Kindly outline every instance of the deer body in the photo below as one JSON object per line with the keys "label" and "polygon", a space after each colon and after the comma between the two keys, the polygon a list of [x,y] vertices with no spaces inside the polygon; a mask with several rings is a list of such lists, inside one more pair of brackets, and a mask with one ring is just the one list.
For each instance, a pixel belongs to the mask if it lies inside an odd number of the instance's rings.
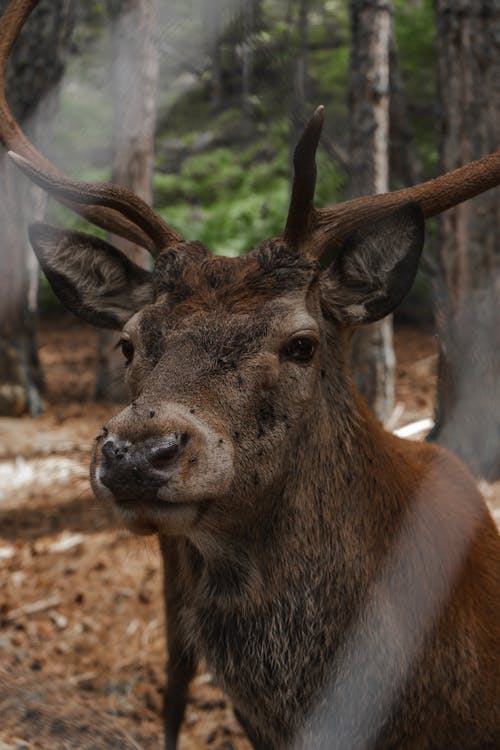
{"label": "deer body", "polygon": [[[379,582],[376,573],[388,550],[387,529],[397,529],[406,509],[394,507],[381,519],[369,514],[362,520],[344,519],[349,506],[361,498],[346,487],[329,501],[324,495],[324,488],[315,486],[317,503],[288,522],[285,530],[279,522],[265,554],[248,555],[256,591],[242,581],[243,593],[224,590],[242,560],[228,558],[226,575],[202,571],[190,591],[180,616],[191,646],[206,657],[212,669],[253,731],[257,747],[282,748],[300,747],[351,748],[485,747],[498,741],[498,714],[488,717],[486,707],[498,690],[498,635],[493,602],[478,602],[470,589],[484,588],[490,574],[484,569],[479,582],[445,581],[446,601],[425,607],[426,586],[433,592],[435,570],[415,565],[419,597],[411,593],[396,602],[393,590],[371,590]],[[478,605],[493,629],[487,649],[478,649],[475,625]],[[414,611],[411,629],[404,621],[408,614],[400,604],[410,608],[424,606],[424,617]],[[494,547],[494,531],[484,517],[481,533]],[[180,569],[192,573],[189,550],[185,550]],[[372,595],[379,596],[374,613],[363,610]],[[416,585],[405,577],[405,571],[392,572],[401,576],[400,588]],[[465,511],[479,516],[483,513],[477,497],[477,508]],[[334,705],[318,711],[317,702],[323,700]],[[306,540],[315,547],[300,548],[296,540]],[[335,678],[339,662],[348,671]],[[366,551],[370,548],[377,553],[368,561]],[[469,598],[469,612],[464,612],[463,600]],[[369,619],[360,629],[357,617]],[[482,713],[481,731],[475,722]],[[471,566],[469,578],[478,575]],[[386,499],[388,489],[379,488]],[[345,652],[354,657],[346,662]],[[251,541],[244,549],[255,547]]]}
{"label": "deer body", "polygon": [[436,179],[395,193],[367,197],[326,209],[314,209],[315,157],[323,122],[323,108],[316,109],[295,150],[292,198],[284,232],[237,259],[214,257],[199,242],[187,242],[136,196],[117,186],[79,183],[66,178],[34,149],[10,114],[3,92],[3,70],[12,44],[36,0],[13,0],[0,22],[0,136],[23,171],[57,199],[102,226],[149,249],[156,261],[153,272],[138,268],[110,244],[86,235],[37,223],[30,230],[31,243],[56,294],[71,311],[95,325],[120,331],[131,403],[104,426],[96,441],[91,470],[93,490],[137,534],[159,534],[165,566],[165,592],[169,655],[165,710],[166,750],[175,750],[190,679],[203,656],[233,701],[238,716],[256,750],[472,750],[500,748],[500,537],[471,477],[456,459],[438,447],[402,441],[384,432],[353,389],[348,368],[350,336],[357,326],[381,319],[397,306],[412,284],[423,245],[424,219],[500,183],[499,152]]}
{"label": "deer body", "polygon": [[[325,301],[332,279],[322,277],[315,264],[290,255],[281,243],[270,242],[235,262],[208,256],[200,246],[167,251],[156,272],[156,287],[168,291],[124,326],[136,351],[126,373],[135,400],[108,423],[96,447],[92,484],[97,495],[106,499],[109,494],[130,527],[141,534],[159,529],[169,571],[165,586],[175,585],[177,597],[170,602],[170,663],[185,658],[167,696],[167,730],[172,748],[183,707],[173,716],[168,712],[185,689],[197,661],[203,656],[231,699],[256,748],[455,747],[494,747],[499,735],[498,686],[500,555],[497,531],[471,478],[457,460],[438,447],[406,442],[385,433],[353,390],[347,369],[349,327],[333,319]],[[131,473],[102,453],[108,443],[144,446],[155,436],[174,432],[190,436],[181,452],[152,464],[166,471],[162,497],[175,501],[174,509],[153,506]],[[308,335],[317,342],[314,353],[290,358],[286,342],[305,341]],[[53,242],[52,230],[34,230],[35,247],[42,241]],[[184,491],[195,501],[195,516],[190,505],[176,506]],[[174,544],[175,564],[168,566]]]}
{"label": "deer body", "polygon": [[362,410],[349,435],[332,435],[331,424],[339,417],[326,392],[323,404],[311,414],[310,426],[299,435],[290,461],[297,469],[288,473],[279,492],[269,499],[269,515],[260,517],[258,527],[242,524],[214,554],[204,559],[189,542],[179,543],[178,578],[183,594],[178,617],[185,642],[196,655],[205,657],[241,715],[257,748],[400,748],[495,747],[500,736],[500,715],[492,697],[498,696],[500,631],[497,612],[500,562],[497,533],[471,479],[457,461],[444,451],[425,445],[406,443],[385,434],[371,416]]}
{"label": "deer body", "polygon": [[[494,560],[497,554],[496,532],[469,480],[449,457],[424,450],[416,452],[423,469],[420,475],[415,471],[415,453],[399,448],[399,471],[413,474],[414,487],[402,476],[400,485],[376,487],[387,503],[382,512],[372,509],[358,490],[366,491],[366,477],[353,475],[349,483],[332,481],[336,493],[330,496],[324,485],[310,476],[316,494],[307,493],[307,508],[296,508],[297,497],[290,486],[274,499],[281,509],[295,506],[295,512],[284,512],[261,545],[256,539],[261,529],[240,538],[232,549],[220,549],[221,561],[204,562],[186,542],[180,551],[179,577],[186,596],[179,614],[186,641],[197,655],[204,656],[245,720],[256,747],[395,748],[495,747],[499,735],[498,709],[487,709],[498,690],[498,605],[488,592],[492,570],[478,564],[488,546]],[[442,523],[431,528],[435,539],[422,539],[413,528],[400,529],[408,520],[408,500],[424,505],[416,511]],[[443,481],[445,494],[436,494],[436,475],[431,480],[433,490],[424,498],[419,496],[418,485],[429,481],[429,474],[452,470],[455,479]],[[386,572],[387,555],[401,563],[402,549],[392,549],[403,542],[410,546],[410,571],[402,564]],[[477,620],[491,624],[490,642],[478,645]],[[461,512],[468,521],[450,531],[449,520]],[[448,537],[447,543],[437,556],[432,545]],[[457,570],[454,542],[465,565]],[[473,539],[468,538],[470,517],[475,518]],[[436,598],[436,571],[442,569]],[[394,469],[394,455],[387,459],[387,468]],[[455,488],[453,502],[447,493]],[[324,699],[327,708],[316,705]]]}

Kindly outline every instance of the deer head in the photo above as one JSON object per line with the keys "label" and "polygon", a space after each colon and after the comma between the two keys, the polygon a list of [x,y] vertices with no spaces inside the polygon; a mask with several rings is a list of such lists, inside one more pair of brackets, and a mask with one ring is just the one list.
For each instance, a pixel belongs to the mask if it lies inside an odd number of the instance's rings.
{"label": "deer head", "polygon": [[[290,473],[299,447],[324,430],[335,433],[335,444],[340,447],[347,441],[356,406],[346,366],[347,344],[351,328],[383,318],[397,306],[412,284],[423,245],[425,219],[500,182],[500,154],[495,154],[427,183],[396,192],[352,200],[333,208],[314,209],[315,157],[323,122],[323,107],[316,109],[297,146],[294,159],[295,174],[288,217],[282,236],[264,242],[237,260],[213,256],[201,243],[185,241],[136,196],[116,186],[79,183],[66,178],[40,156],[15,124],[2,94],[0,101],[0,134],[17,164],[32,180],[62,202],[99,224],[146,247],[156,260],[152,273],[137,267],[112,245],[83,234],[36,223],[30,230],[31,243],[56,294],[72,312],[95,325],[119,330],[131,403],[105,426],[96,443],[92,465],[92,484],[97,496],[111,501],[124,522],[138,533],[184,534],[207,545],[217,535],[262,518]],[[0,30],[0,61],[4,63],[13,40],[34,3],[20,0],[9,5]]]}

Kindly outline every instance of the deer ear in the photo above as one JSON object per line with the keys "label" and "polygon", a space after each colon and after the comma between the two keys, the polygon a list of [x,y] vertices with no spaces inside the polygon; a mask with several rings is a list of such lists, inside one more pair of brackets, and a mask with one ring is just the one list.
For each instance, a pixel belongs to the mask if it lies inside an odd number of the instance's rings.
{"label": "deer ear", "polygon": [[42,223],[35,223],[30,228],[30,240],[44,272],[55,293],[64,305],[75,314],[96,326],[120,330],[128,319],[138,310],[153,299],[152,274],[129,261],[124,254],[100,239],[78,232],[62,230]]}
{"label": "deer ear", "polygon": [[412,286],[416,273],[424,242],[424,216],[418,204],[406,204],[380,219],[364,227],[351,236],[340,250],[330,266],[323,274],[321,279],[322,303],[325,315],[344,323],[356,325],[374,322],[384,317],[394,310]]}

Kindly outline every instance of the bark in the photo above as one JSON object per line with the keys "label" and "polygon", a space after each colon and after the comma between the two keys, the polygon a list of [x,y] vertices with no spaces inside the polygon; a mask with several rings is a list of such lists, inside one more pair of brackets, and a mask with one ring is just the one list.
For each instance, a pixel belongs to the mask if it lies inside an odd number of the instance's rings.
{"label": "bark", "polygon": [[0,306],[0,416],[20,416],[26,413],[35,414],[41,411],[42,374],[37,356],[35,323],[32,297],[28,290],[33,287],[33,280],[27,269],[27,239],[23,230],[23,218],[16,209],[17,205],[16,187],[18,175],[14,173],[14,167],[9,162],[6,155],[3,151],[0,156],[0,222],[2,229],[0,256],[0,273],[1,283]]}
{"label": "bark", "polygon": [[[108,0],[108,9],[113,23],[112,32],[113,59],[112,66],[112,88],[114,100],[113,158],[112,181],[130,189],[148,202],[152,202],[153,159],[156,110],[156,93],[158,77],[158,57],[154,36],[156,26],[157,0]],[[99,350],[96,385],[96,399],[121,401],[126,397],[123,382],[123,356],[115,348],[118,335],[104,331],[99,334]],[[112,243],[124,251],[136,263],[147,268],[150,256],[143,249],[118,237],[111,237]]]}
{"label": "bark", "polygon": [[[388,172],[389,112],[389,49],[391,34],[391,4],[385,0],[351,0],[351,53],[349,79],[350,150],[351,164],[348,189],[350,197],[354,197],[387,191],[389,186]],[[392,340],[392,316],[381,321],[359,329],[353,338],[352,353],[353,372],[356,385],[375,413],[382,420],[388,419],[392,411],[394,398],[394,373],[395,361]]]}
{"label": "bark", "polygon": [[[447,212],[440,220],[439,273],[436,288],[436,305],[439,336],[439,369],[435,428],[429,437],[455,451],[476,474],[492,479],[500,476],[500,191],[496,188]],[[500,114],[500,0],[483,0],[473,3],[462,0],[435,0],[437,31],[437,62],[439,122],[440,170],[446,171],[500,148],[500,131],[497,124]]]}
{"label": "bark", "polygon": [[[27,237],[27,222],[43,218],[45,199],[40,190],[31,186],[8,162],[3,151],[0,155],[0,224],[2,228],[0,257],[0,415],[17,416],[27,413],[36,414],[42,410],[43,376],[38,356],[36,322],[37,316],[39,269]],[[58,0],[52,3],[43,3],[34,11],[13,50],[6,77],[7,95],[13,111],[29,135],[43,150],[48,138],[48,128],[57,104],[57,84],[63,73],[73,22],[73,6],[64,0]],[[4,11],[7,4],[6,0],[0,1],[0,14]]]}

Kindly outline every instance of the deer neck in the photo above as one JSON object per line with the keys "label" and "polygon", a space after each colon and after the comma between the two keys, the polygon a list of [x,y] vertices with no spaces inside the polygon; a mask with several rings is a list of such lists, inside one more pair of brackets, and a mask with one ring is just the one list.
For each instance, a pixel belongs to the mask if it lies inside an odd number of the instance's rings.
{"label": "deer neck", "polygon": [[[365,587],[376,569],[379,559],[366,552],[367,547],[383,554],[387,528],[397,524],[397,497],[399,489],[393,491],[384,486],[385,478],[391,475],[393,459],[385,446],[382,428],[349,386],[342,390],[327,386],[293,441],[282,471],[273,486],[267,487],[255,501],[255,513],[233,523],[216,535],[195,538],[190,563],[191,581],[204,581],[203,588],[208,598],[229,603],[233,598],[257,604],[275,596],[287,581],[293,591],[307,590],[308,582],[322,580],[323,584],[335,588],[339,575],[354,588]],[[371,498],[375,491],[387,498],[387,508],[376,510]]]}

